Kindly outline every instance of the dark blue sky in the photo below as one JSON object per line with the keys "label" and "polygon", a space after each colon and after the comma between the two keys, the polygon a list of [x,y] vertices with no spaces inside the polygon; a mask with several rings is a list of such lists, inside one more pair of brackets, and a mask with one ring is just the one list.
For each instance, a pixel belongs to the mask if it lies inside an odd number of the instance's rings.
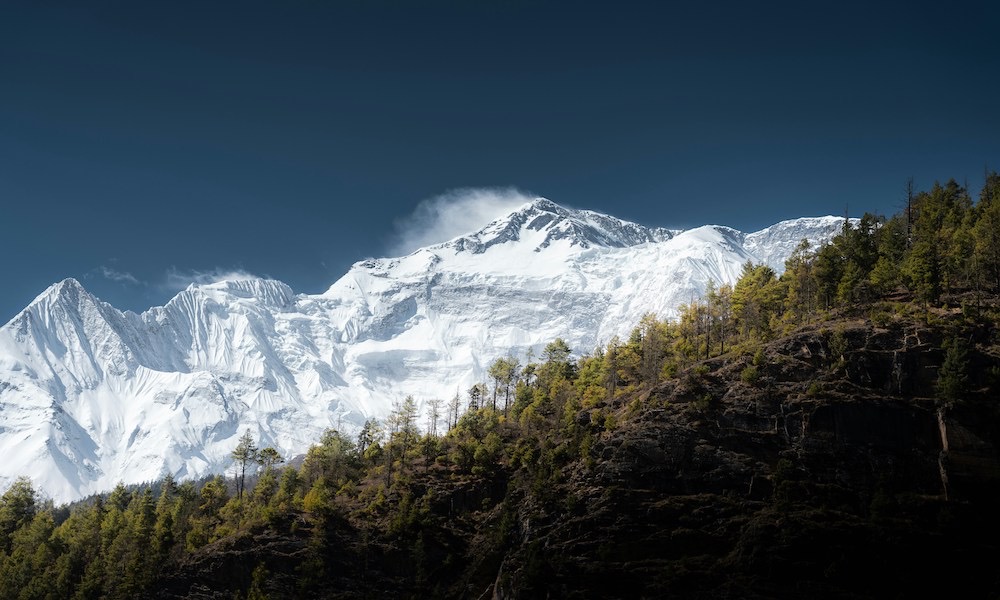
{"label": "dark blue sky", "polygon": [[1000,13],[993,2],[713,2],[589,3],[571,2],[359,1],[331,2],[169,2],[73,3],[5,2],[0,11],[0,322],[5,322],[52,282],[71,276],[117,307],[138,310],[164,302],[189,280],[234,270],[276,277],[301,292],[322,292],[355,261],[399,249],[399,233],[421,202],[460,187],[513,187],[573,206],[603,211],[649,225],[684,227],[714,222],[752,231],[782,219],[807,215],[897,211],[910,175],[919,189],[954,176],[978,193],[985,165],[1000,170]]}

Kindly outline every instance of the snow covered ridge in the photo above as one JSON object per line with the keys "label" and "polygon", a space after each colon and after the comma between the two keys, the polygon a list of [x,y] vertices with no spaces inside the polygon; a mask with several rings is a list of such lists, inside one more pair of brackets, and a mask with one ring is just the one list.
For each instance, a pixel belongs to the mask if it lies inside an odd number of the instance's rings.
{"label": "snow covered ridge", "polygon": [[262,446],[272,445],[287,457],[302,453],[330,426],[354,433],[368,417],[385,417],[393,401],[411,393],[418,401],[449,398],[485,378],[485,367],[499,355],[523,356],[560,336],[578,353],[589,352],[615,335],[626,336],[645,311],[673,317],[679,305],[703,294],[707,282],[734,283],[745,261],[764,262],[780,271],[785,259],[803,238],[818,246],[842,228],[841,217],[794,219],[748,235],[721,225],[683,231],[649,228],[591,211],[571,210],[540,198],[472,233],[398,257],[358,262],[322,295],[297,294],[278,280],[243,280],[191,286],[165,304],[140,314],[122,312],[92,296],[73,278],[54,284],[0,330],[0,491],[21,475],[30,475],[38,487],[57,501],[69,501],[116,485],[156,479],[169,472],[179,479],[224,471],[241,432],[249,428]]}

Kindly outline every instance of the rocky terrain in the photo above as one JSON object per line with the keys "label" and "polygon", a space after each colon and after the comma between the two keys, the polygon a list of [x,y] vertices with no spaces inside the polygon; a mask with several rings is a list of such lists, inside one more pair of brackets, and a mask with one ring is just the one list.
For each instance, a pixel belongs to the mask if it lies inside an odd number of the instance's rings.
{"label": "rocky terrain", "polygon": [[[305,514],[211,544],[162,574],[159,598],[227,598],[251,587],[277,599],[305,595],[328,598],[421,597],[486,598],[909,598],[935,591],[972,599],[1000,595],[998,517],[994,504],[1000,489],[1000,418],[997,401],[998,333],[990,320],[965,319],[958,309],[944,309],[920,317],[909,313],[860,318],[850,315],[808,326],[750,352],[737,352],[700,362],[661,384],[573,414],[577,435],[531,433],[500,423],[504,449],[491,467],[469,471],[438,462],[418,462],[375,512],[364,506],[364,494],[343,494],[324,515]],[[960,401],[943,401],[935,391],[944,357],[942,342],[960,333],[976,345],[968,358],[969,391]]]}

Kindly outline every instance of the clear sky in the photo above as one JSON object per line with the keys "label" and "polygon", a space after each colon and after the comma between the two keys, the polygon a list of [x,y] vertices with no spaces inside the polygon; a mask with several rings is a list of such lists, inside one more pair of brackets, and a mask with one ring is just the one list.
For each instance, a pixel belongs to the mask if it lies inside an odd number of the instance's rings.
{"label": "clear sky", "polygon": [[322,292],[356,260],[399,252],[416,239],[404,230],[443,235],[519,196],[515,190],[647,224],[677,228],[716,222],[749,231],[795,216],[897,211],[908,176],[922,189],[952,176],[978,193],[985,165],[1000,170],[1000,10],[990,2],[585,2],[507,1],[39,2],[4,1],[0,9],[0,322],[5,322],[54,281],[76,276],[91,292],[125,310],[162,304],[190,282],[241,271],[282,279],[300,293]]}

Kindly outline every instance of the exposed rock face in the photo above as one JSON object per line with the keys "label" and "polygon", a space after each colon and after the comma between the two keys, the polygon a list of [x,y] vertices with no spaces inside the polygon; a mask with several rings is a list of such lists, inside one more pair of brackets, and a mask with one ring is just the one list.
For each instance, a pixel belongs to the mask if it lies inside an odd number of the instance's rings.
{"label": "exposed rock face", "polygon": [[[941,354],[931,331],[900,327],[881,329],[857,322],[835,332],[807,331],[768,346],[759,381],[749,386],[738,377],[751,360],[713,360],[709,373],[663,384],[647,401],[654,406],[597,442],[593,468],[577,467],[562,492],[577,495],[573,511],[550,515],[547,523],[536,518],[527,542],[506,556],[495,597],[745,597],[910,597],[938,587],[943,572],[971,594],[1000,592],[996,579],[983,571],[997,551],[998,518],[990,506],[1000,490],[997,410],[987,392],[955,407],[930,398]],[[832,359],[830,341],[834,334],[847,341],[843,359]]]}
{"label": "exposed rock face", "polygon": [[[357,522],[343,521],[329,527],[325,543],[310,550],[325,569],[328,587],[316,592],[316,597],[357,598],[382,594],[466,598],[859,598],[916,597],[937,591],[969,597],[996,597],[1000,590],[994,564],[1000,552],[1000,518],[994,504],[1000,490],[1000,421],[990,369],[1000,363],[995,355],[973,352],[973,392],[962,402],[945,403],[933,397],[936,372],[942,363],[941,330],[903,322],[882,329],[862,321],[805,330],[766,346],[756,366],[750,356],[728,356],[706,362],[616,408],[621,424],[607,431],[582,412],[576,422],[590,427],[590,449],[566,461],[559,475],[542,480],[532,470],[507,464],[480,478],[456,478],[445,470],[430,469],[413,479],[413,497],[430,496],[429,517],[409,535],[362,534]],[[195,594],[194,581],[210,580],[217,550],[208,549],[171,577],[168,597],[225,597]],[[253,555],[275,573],[290,572],[284,559]],[[269,590],[273,598],[296,596],[279,576]],[[758,368],[757,378],[740,377],[750,365]],[[996,332],[985,331],[983,341],[994,345]]]}

